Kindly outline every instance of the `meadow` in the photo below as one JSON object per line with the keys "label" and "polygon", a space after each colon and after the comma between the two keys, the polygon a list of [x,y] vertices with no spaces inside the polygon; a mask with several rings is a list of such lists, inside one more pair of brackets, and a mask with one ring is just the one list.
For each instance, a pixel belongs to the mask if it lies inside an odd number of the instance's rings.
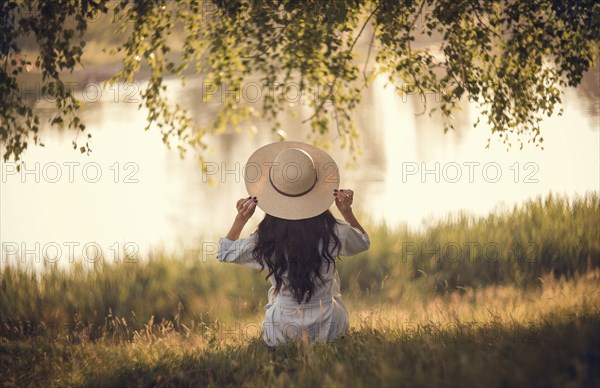
{"label": "meadow", "polygon": [[600,385],[600,195],[592,193],[571,200],[555,195],[535,199],[510,209],[499,209],[483,218],[465,214],[451,214],[444,220],[428,223],[420,232],[374,224],[367,226],[372,242],[370,251],[338,261],[344,299],[350,314],[351,328],[346,337],[328,344],[291,343],[269,351],[259,336],[268,285],[262,273],[231,264],[217,263],[212,249],[183,254],[158,250],[145,257],[118,263],[75,263],[68,270],[49,264],[40,272],[23,265],[3,266],[0,275],[0,385],[89,386],[167,386],[182,385],[223,386],[315,386],[596,386]]}

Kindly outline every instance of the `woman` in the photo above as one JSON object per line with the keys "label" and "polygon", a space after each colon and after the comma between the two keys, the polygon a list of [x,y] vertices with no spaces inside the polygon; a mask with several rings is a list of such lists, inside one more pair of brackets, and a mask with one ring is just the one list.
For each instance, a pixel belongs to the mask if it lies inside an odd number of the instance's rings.
{"label": "woman", "polygon": [[[341,298],[339,279],[335,259],[338,255],[346,256],[355,254],[368,249],[370,245],[369,237],[352,212],[353,194],[351,190],[339,189],[339,171],[333,159],[325,152],[308,144],[297,142],[276,142],[260,148],[249,158],[244,174],[246,186],[250,197],[238,200],[236,206],[238,212],[227,236],[219,240],[219,251],[217,257],[220,261],[243,264],[261,270],[268,269],[267,277],[271,282],[263,325],[263,338],[269,347],[290,339],[299,339],[305,335],[312,341],[331,341],[345,334],[348,329],[348,314]],[[257,230],[248,237],[240,239],[241,231],[258,206],[266,213]],[[336,220],[328,209],[334,201],[346,221]]]}

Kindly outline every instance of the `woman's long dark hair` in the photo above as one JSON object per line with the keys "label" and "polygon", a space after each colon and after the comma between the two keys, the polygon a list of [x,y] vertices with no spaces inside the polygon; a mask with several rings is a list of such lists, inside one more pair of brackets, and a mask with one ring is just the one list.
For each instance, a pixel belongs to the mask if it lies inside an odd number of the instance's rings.
{"label": "woman's long dark hair", "polygon": [[[299,220],[288,220],[279,218],[266,214],[258,227],[258,240],[252,254],[254,259],[264,267],[268,266],[269,272],[266,279],[273,275],[275,279],[275,294],[279,292],[283,283],[282,275],[287,271],[288,287],[300,304],[306,296],[306,303],[313,296],[316,288],[313,279],[318,279],[324,284],[323,274],[320,273],[320,268],[323,263],[327,263],[327,271],[332,263],[335,267],[335,259],[332,254],[340,244],[340,240],[335,233],[334,228],[337,221],[328,209],[324,213],[311,218]],[[334,244],[330,252],[330,244],[333,240]],[[319,242],[323,243],[319,252]]]}

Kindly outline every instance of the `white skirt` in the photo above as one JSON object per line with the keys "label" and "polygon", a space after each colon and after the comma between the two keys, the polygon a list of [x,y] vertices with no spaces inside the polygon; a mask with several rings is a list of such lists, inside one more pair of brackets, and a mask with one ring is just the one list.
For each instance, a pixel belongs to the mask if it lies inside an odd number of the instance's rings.
{"label": "white skirt", "polygon": [[[295,301],[277,296],[273,296],[274,286],[269,290],[269,303],[265,306],[266,312],[263,324],[263,339],[269,347],[292,340],[299,340],[305,335],[311,342],[320,341],[332,341],[345,334],[349,329],[348,314],[339,292],[339,277],[334,283],[332,294],[325,297],[312,298],[310,302],[299,304]],[[336,270],[336,277],[339,276]]]}

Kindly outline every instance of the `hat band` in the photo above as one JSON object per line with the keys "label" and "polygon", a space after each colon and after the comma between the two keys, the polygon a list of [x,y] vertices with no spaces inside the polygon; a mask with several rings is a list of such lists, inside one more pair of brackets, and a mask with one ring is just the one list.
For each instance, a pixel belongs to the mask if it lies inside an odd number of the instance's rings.
{"label": "hat band", "polygon": [[292,197],[299,197],[304,195],[311,191],[315,186],[318,180],[318,176],[316,172],[315,170],[315,180],[311,186],[306,190],[303,192],[296,194],[292,194],[286,193],[282,191],[277,188],[272,180],[271,173],[272,165],[269,170],[269,180],[272,187],[279,193],[285,196]]}

